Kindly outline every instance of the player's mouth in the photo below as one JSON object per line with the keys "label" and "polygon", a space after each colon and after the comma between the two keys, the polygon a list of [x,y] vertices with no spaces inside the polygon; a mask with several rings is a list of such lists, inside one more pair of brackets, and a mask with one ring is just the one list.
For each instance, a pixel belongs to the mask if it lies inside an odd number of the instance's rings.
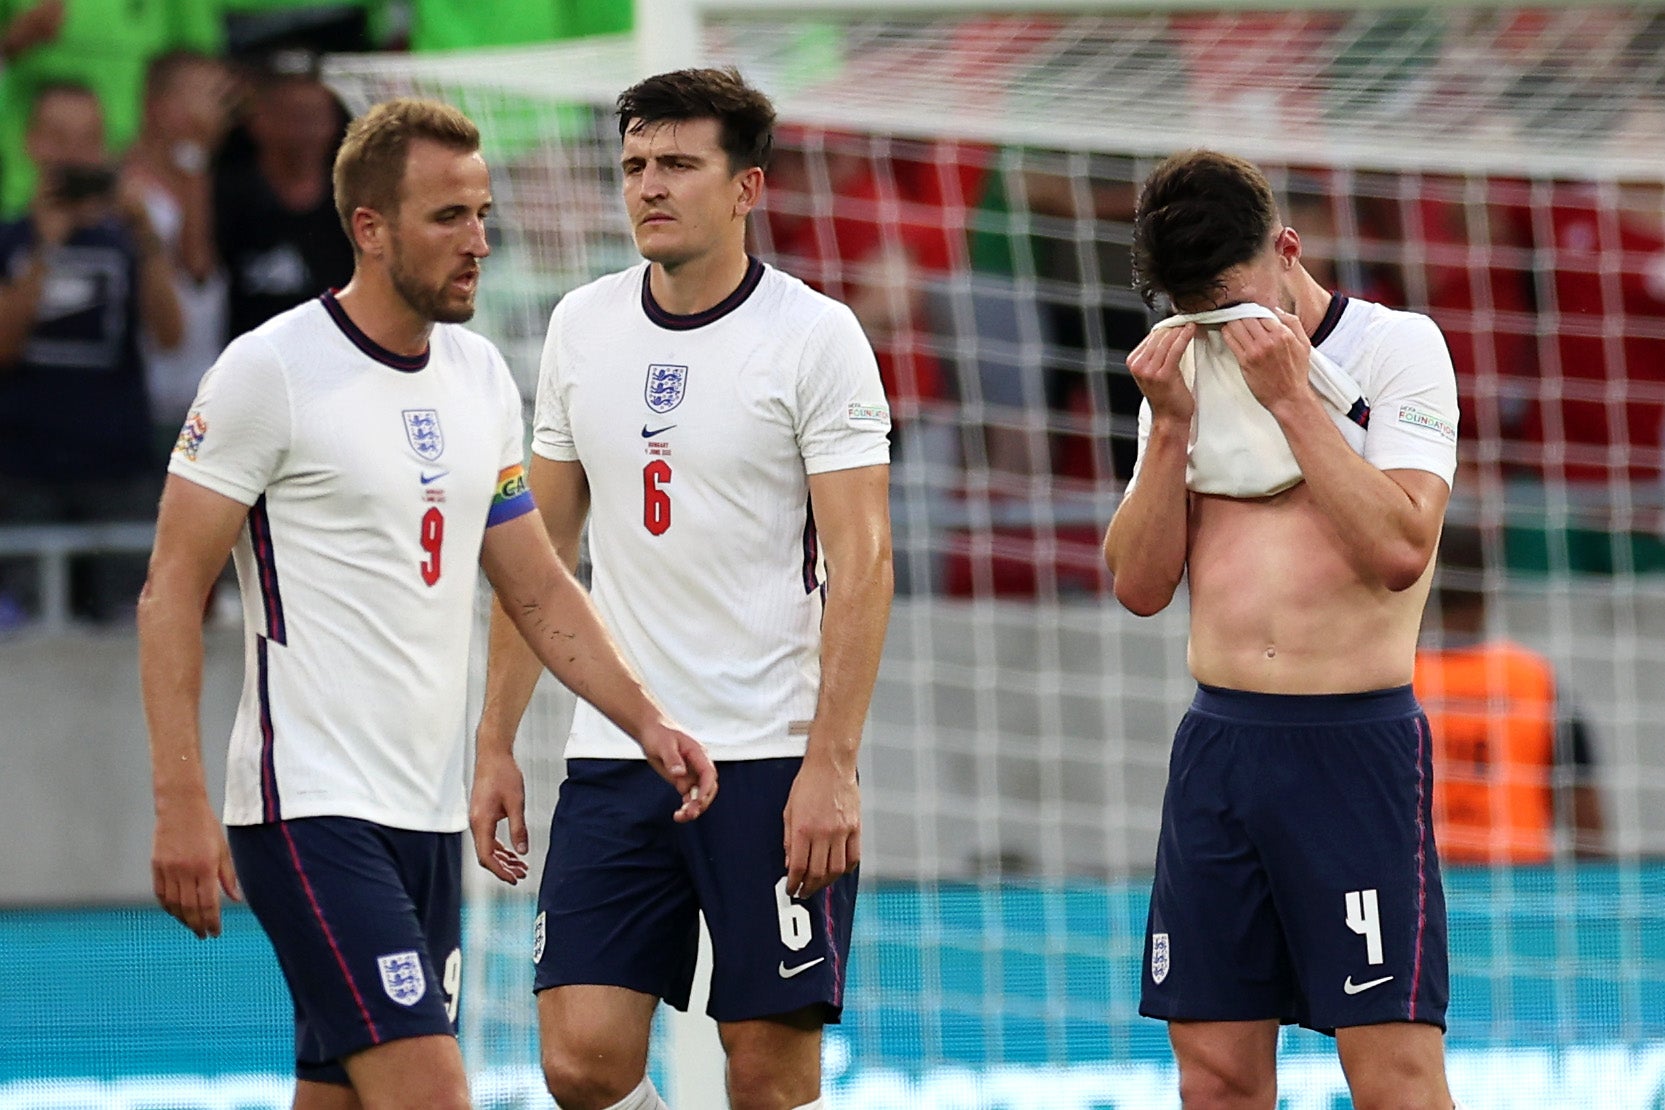
{"label": "player's mouth", "polygon": [[461,272],[453,277],[450,284],[452,288],[462,293],[471,294],[477,289],[480,273],[479,269],[472,269]]}
{"label": "player's mouth", "polygon": [[674,222],[674,217],[665,212],[659,211],[655,211],[649,213],[640,220],[641,226],[647,226],[663,224]]}

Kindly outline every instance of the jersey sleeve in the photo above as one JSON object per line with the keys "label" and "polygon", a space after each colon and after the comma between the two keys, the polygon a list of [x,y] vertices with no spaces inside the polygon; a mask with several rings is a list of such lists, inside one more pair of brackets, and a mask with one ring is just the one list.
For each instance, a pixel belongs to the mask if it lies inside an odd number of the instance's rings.
{"label": "jersey sleeve", "polygon": [[840,303],[824,314],[811,330],[805,348],[796,391],[795,433],[807,473],[812,474],[889,463],[890,408],[883,391],[875,355],[853,313]]}
{"label": "jersey sleeve", "polygon": [[1376,346],[1371,377],[1370,418],[1362,456],[1380,470],[1413,469],[1434,473],[1451,485],[1457,468],[1457,430],[1459,416],[1454,368],[1439,326],[1425,316],[1407,313],[1400,316]]}
{"label": "jersey sleeve", "polygon": [[566,301],[557,304],[552,314],[541,357],[535,404],[531,448],[537,454],[553,461],[578,462],[578,456],[565,403],[563,381],[565,374],[565,354],[562,341],[562,323]]}
{"label": "jersey sleeve", "polygon": [[267,339],[248,333],[232,342],[206,373],[170,457],[167,471],[246,505],[254,505],[271,482],[290,444],[291,410],[286,378],[281,361]]}
{"label": "jersey sleeve", "polygon": [[524,454],[524,426],[520,392],[504,359],[495,346],[487,344],[502,404],[503,431],[499,460],[499,470],[486,522],[488,528],[517,518],[531,511],[535,506],[527,484]]}

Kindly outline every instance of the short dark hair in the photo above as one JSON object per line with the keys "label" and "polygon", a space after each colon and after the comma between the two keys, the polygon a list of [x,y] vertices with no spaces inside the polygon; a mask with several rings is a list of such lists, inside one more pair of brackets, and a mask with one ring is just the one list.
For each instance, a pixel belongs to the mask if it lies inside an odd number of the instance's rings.
{"label": "short dark hair", "polygon": [[1189,303],[1216,293],[1223,287],[1222,275],[1228,269],[1254,259],[1268,244],[1279,219],[1276,202],[1267,179],[1258,168],[1244,159],[1211,150],[1191,150],[1168,157],[1146,179],[1135,211],[1132,250],[1134,286],[1149,307],[1156,307],[1157,294],[1165,294],[1176,303]]}
{"label": "short dark hair", "polygon": [[620,140],[629,132],[662,122],[713,119],[719,122],[721,147],[727,155],[732,173],[755,167],[767,169],[772,153],[775,110],[767,95],[747,84],[736,68],[685,69],[652,76],[623,91],[616,100]]}

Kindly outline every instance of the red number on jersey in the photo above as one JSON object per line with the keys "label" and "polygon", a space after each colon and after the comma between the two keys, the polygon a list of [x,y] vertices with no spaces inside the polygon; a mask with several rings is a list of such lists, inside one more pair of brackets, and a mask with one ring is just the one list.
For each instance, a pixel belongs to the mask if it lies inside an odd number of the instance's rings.
{"label": "red number on jersey", "polygon": [[441,576],[441,554],[444,532],[444,518],[438,507],[430,507],[421,519],[420,544],[428,556],[421,564],[421,574],[424,582],[429,586],[435,585]]}
{"label": "red number on jersey", "polygon": [[657,536],[667,531],[671,522],[671,501],[667,492],[659,487],[671,481],[672,473],[669,463],[660,458],[646,464],[643,473],[644,497],[644,525],[650,534]]}

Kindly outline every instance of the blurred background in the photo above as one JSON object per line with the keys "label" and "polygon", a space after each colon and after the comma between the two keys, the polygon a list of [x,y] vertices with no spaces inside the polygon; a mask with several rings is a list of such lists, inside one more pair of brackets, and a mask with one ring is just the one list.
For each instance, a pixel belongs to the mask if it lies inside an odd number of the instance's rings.
{"label": "blurred background", "polygon": [[[1135,457],[1138,395],[1123,361],[1155,318],[1131,291],[1127,248],[1136,186],[1163,155],[1190,146],[1222,147],[1265,167],[1314,274],[1332,290],[1430,314],[1443,327],[1459,376],[1462,458],[1416,680],[1436,727],[1438,828],[1452,917],[1451,1077],[1468,1107],[1658,1107],[1665,1098],[1665,249],[1665,5],[1122,3],[793,0],[416,0],[331,4],[273,0],[0,0],[0,845],[0,1107],[287,1107],[291,1016],[269,947],[245,912],[204,945],[150,907],[148,773],[132,618],[165,460],[201,375],[229,337],[348,278],[352,261],[329,200],[328,165],[347,118],[379,98],[414,92],[455,102],[482,126],[498,208],[475,326],[501,346],[529,398],[549,309],[570,288],[636,260],[619,202],[612,98],[640,75],[692,62],[735,64],[778,101],[782,123],[752,249],[852,306],[876,348],[896,416],[893,481],[899,595],[863,756],[868,832],[848,1008],[826,1049],[829,1106],[1096,1110],[1178,1107],[1163,1027],[1135,1016],[1147,890],[1170,734],[1189,697],[1183,604],[1151,620],[1128,616],[1111,599],[1098,545]],[[467,906],[462,1037],[481,1107],[549,1107],[535,1063],[528,892],[491,887],[481,871]],[[241,680],[240,612],[229,580],[211,604],[203,721],[209,767],[218,768]],[[551,679],[521,735],[537,844],[556,792],[568,701]],[[719,1107],[707,1030],[667,1020],[655,1066],[679,1109]],[[1330,1041],[1290,1031],[1281,1072],[1284,1107],[1323,1110],[1349,1105]]]}

